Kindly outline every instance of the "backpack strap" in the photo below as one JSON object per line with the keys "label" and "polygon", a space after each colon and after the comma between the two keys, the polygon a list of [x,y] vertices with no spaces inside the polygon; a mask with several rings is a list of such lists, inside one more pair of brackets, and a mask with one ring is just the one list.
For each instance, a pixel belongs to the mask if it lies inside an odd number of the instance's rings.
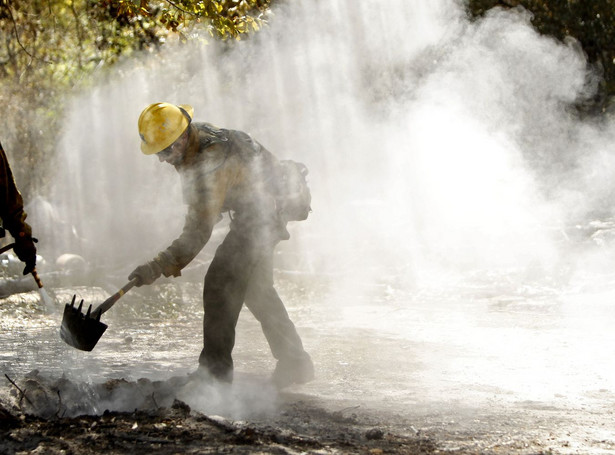
{"label": "backpack strap", "polygon": [[218,128],[211,124],[205,123],[198,123],[194,125],[201,133],[205,133],[199,135],[200,139],[200,148],[206,148],[216,143],[227,142],[229,139],[228,134],[228,130]]}
{"label": "backpack strap", "polygon": [[223,130],[230,142],[234,152],[237,153],[240,158],[245,161],[250,161],[257,157],[261,156],[263,147],[248,134],[244,132],[236,130]]}

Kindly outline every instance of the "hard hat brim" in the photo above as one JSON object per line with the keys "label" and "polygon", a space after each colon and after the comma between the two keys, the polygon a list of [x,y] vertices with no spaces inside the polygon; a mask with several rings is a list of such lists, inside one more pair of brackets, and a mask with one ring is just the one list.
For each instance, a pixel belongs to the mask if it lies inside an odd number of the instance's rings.
{"label": "hard hat brim", "polygon": [[187,112],[190,118],[190,122],[191,122],[193,118],[194,110],[192,106],[191,105],[187,105],[181,104],[183,105],[178,105],[179,107]]}
{"label": "hard hat brim", "polygon": [[165,149],[163,148],[161,149],[160,150],[158,146],[150,145],[147,144],[142,141],[141,144],[141,149],[142,153],[146,155],[150,155],[155,154]]}

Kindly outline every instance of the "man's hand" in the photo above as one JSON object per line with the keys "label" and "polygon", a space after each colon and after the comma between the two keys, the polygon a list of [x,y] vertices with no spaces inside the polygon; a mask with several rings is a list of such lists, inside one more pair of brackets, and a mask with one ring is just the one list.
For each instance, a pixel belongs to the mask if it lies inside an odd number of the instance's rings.
{"label": "man's hand", "polygon": [[145,285],[149,285],[156,281],[160,277],[162,270],[159,264],[155,261],[151,261],[147,263],[139,266],[128,276],[129,280],[137,279],[136,286],[139,287]]}
{"label": "man's hand", "polygon": [[15,241],[15,245],[13,248],[14,252],[20,260],[26,264],[22,275],[26,275],[30,273],[35,269],[36,263],[36,248],[34,244],[37,240],[28,235],[18,235]]}

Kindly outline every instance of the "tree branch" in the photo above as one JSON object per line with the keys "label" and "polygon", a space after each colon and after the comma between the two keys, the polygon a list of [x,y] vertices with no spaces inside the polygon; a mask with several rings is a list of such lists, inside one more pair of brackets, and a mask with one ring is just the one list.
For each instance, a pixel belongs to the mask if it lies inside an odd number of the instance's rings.
{"label": "tree branch", "polygon": [[187,14],[189,14],[195,16],[197,15],[194,12],[188,11],[182,8],[170,0],[164,0],[173,7]]}
{"label": "tree branch", "polygon": [[20,40],[16,22],[11,9],[8,3],[5,3],[5,7],[10,17],[13,27],[15,38],[19,46],[31,59],[36,60],[40,60],[48,64],[52,62],[46,60],[37,58],[27,50]]}
{"label": "tree branch", "polygon": [[20,387],[6,374],[5,375],[5,376],[14,387],[21,393],[23,398],[25,398],[28,403],[32,406],[35,407],[33,403],[30,400],[25,393],[25,391],[22,391]]}

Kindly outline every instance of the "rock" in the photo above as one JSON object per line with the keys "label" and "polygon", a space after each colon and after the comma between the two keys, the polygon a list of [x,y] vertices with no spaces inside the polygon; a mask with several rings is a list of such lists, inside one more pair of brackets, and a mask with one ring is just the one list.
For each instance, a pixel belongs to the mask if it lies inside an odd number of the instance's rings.
{"label": "rock", "polygon": [[383,431],[377,428],[376,428],[368,430],[365,434],[365,437],[369,440],[378,440],[382,439],[384,435]]}
{"label": "rock", "polygon": [[171,407],[175,414],[185,417],[186,417],[190,414],[191,410],[190,406],[181,400],[175,399]]}
{"label": "rock", "polygon": [[0,427],[5,428],[12,428],[18,425],[19,419],[8,411],[1,403],[0,405]]}

